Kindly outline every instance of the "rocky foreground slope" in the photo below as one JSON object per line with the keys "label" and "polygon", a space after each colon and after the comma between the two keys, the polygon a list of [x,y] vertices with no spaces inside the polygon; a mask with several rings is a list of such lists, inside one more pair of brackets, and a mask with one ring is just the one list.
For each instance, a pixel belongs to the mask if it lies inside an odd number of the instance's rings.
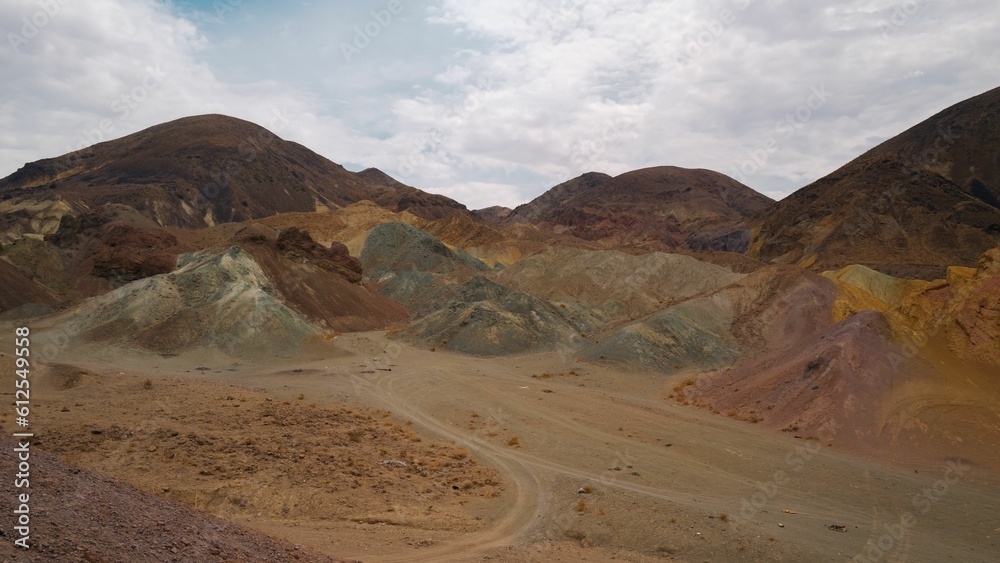
{"label": "rocky foreground slope", "polygon": [[[259,532],[139,490],[130,484],[84,469],[68,465],[56,456],[36,449],[31,454],[31,467],[34,474],[30,496],[31,524],[30,550],[15,547],[11,536],[0,542],[0,559],[10,562],[89,561],[138,561],[161,562],[188,561],[227,561],[333,563],[344,561],[270,538]],[[12,456],[0,456],[0,470],[12,475],[16,473]],[[4,479],[0,491],[7,498],[16,498],[12,480]],[[10,451],[18,445],[5,433],[0,439],[0,447]],[[5,526],[5,536],[12,532]]]}

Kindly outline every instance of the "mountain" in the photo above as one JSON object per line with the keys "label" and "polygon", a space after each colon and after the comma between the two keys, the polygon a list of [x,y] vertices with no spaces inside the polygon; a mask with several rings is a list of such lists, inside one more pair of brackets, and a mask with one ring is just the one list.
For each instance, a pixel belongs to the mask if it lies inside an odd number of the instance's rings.
{"label": "mountain", "polygon": [[831,174],[804,187],[757,217],[749,253],[754,258],[823,270],[837,269],[858,263],[891,275],[929,279],[942,276],[949,265],[973,266],[981,253],[1000,244],[1000,87],[953,106],[872,149]]}
{"label": "mountain", "polygon": [[[1000,332],[1000,248],[991,249],[978,258],[976,268],[950,267],[944,279],[932,281],[904,280],[858,266],[822,275],[836,285],[820,283],[819,276],[788,266],[780,266],[812,282],[815,290],[805,293],[778,291],[774,308],[744,316],[754,322],[789,323],[765,342],[748,347],[754,351],[737,364],[703,374],[689,387],[675,388],[677,400],[807,438],[836,437],[836,443],[867,455],[880,451],[893,451],[894,463],[911,463],[924,459],[975,459],[984,451],[991,451],[997,435],[983,421],[996,419],[1000,349],[996,345]],[[703,314],[695,317],[701,324],[709,317]],[[984,466],[997,463],[981,458]]]}
{"label": "mountain", "polygon": [[610,175],[594,172],[589,172],[562,183],[550,189],[530,202],[517,207],[504,218],[507,222],[522,223],[536,223],[544,220],[547,215],[551,215],[554,209],[563,205],[572,197],[589,189],[595,188],[612,179]]}
{"label": "mountain", "polygon": [[485,221],[492,224],[497,224],[508,217],[512,213],[513,209],[503,206],[496,205],[481,209],[473,210],[472,213]]}
{"label": "mountain", "polygon": [[30,163],[0,181],[0,198],[4,212],[21,214],[24,219],[46,224],[34,229],[21,221],[21,232],[53,232],[62,214],[73,214],[109,203],[126,204],[163,226],[200,227],[270,216],[278,212],[311,211],[341,207],[367,199],[395,212],[405,210],[427,219],[472,215],[463,205],[443,196],[426,193],[396,181],[374,169],[355,174],[296,143],[288,141],[253,123],[221,115],[204,115],[179,119],[66,155]]}
{"label": "mountain", "polygon": [[[181,254],[166,272],[142,276],[110,291],[82,301],[48,320],[70,347],[94,342],[113,347],[148,350],[163,354],[179,354],[190,350],[209,349],[247,356],[279,356],[291,354],[307,343],[323,343],[330,331],[360,331],[380,328],[406,318],[407,310],[361,284],[361,264],[348,254],[345,246],[337,244],[327,247],[315,243],[308,234],[292,227],[279,233],[260,224],[240,228],[226,248],[210,248]],[[129,263],[119,259],[116,264]]]}
{"label": "mountain", "polygon": [[631,171],[615,177],[594,173],[585,174],[554,187],[531,202],[515,208],[503,222],[508,223],[531,223],[556,232],[568,233],[587,240],[605,240],[632,245],[640,245],[657,242],[673,247],[743,251],[748,234],[740,234],[745,221],[772,203],[770,199],[725,175],[707,170],[662,166]]}

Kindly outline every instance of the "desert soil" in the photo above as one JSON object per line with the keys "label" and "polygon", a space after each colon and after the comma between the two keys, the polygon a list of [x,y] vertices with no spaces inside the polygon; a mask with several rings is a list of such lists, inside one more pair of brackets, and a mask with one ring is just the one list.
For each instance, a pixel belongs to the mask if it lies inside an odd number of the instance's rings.
{"label": "desert soil", "polygon": [[[36,446],[75,465],[129,483],[159,501],[192,507],[316,552],[365,561],[848,561],[1000,561],[1000,480],[995,473],[962,459],[930,458],[919,464],[887,465],[885,451],[867,458],[839,449],[836,435],[797,437],[679,404],[668,396],[685,377],[619,372],[550,353],[491,360],[416,349],[374,332],[341,335],[333,342],[339,352],[268,363],[205,353],[166,357],[135,353],[75,350],[38,379],[33,400]],[[10,413],[0,419],[6,433],[14,429]]]}

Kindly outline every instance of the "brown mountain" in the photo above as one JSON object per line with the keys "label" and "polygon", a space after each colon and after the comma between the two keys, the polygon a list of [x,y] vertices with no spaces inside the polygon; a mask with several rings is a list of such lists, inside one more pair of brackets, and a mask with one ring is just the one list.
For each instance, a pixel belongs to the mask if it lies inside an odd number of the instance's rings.
{"label": "brown mountain", "polygon": [[795,264],[819,270],[837,269],[850,264],[860,264],[897,276],[930,278],[943,276],[948,265],[972,266],[984,251],[1000,244],[1000,87],[949,108],[872,149],[831,174],[803,188],[760,215],[750,249],[751,256],[767,261]]}
{"label": "brown mountain", "polygon": [[596,172],[589,172],[562,183],[548,190],[528,203],[518,206],[505,217],[506,222],[517,223],[537,223],[543,221],[556,210],[565,204],[574,196],[603,184],[612,179],[609,175]]}
{"label": "brown mountain", "polygon": [[517,207],[504,221],[510,223],[532,223],[557,232],[563,232],[590,240],[610,240],[616,243],[635,245],[662,243],[668,246],[743,251],[747,237],[739,232],[745,221],[772,203],[770,199],[725,175],[707,170],[665,166],[636,170],[614,177],[596,173],[588,173],[558,185],[529,203]]}
{"label": "brown mountain", "polygon": [[108,203],[127,204],[164,226],[197,227],[269,216],[279,212],[306,211],[344,206],[366,199],[394,211],[406,210],[425,219],[471,215],[464,206],[444,196],[430,194],[402,184],[375,170],[356,174],[294,142],[286,141],[254,123],[220,115],[201,115],[165,123],[116,140],[106,142],[63,156],[29,163],[0,182],[0,194],[5,212],[20,212],[31,220],[41,207],[49,214],[44,217],[51,231],[59,220],[51,216],[52,200],[60,200],[69,206],[58,207],[63,212],[76,213]]}
{"label": "brown mountain", "polygon": [[507,207],[498,205],[481,209],[473,210],[473,214],[491,224],[498,224],[509,216],[513,210]]}

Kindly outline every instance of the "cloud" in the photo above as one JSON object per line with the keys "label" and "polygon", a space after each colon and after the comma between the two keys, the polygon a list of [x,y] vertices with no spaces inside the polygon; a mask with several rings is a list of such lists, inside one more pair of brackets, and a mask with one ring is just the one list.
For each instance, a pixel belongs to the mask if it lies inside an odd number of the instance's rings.
{"label": "cloud", "polygon": [[[66,3],[24,43],[9,42],[40,9],[37,1],[11,0],[0,5],[8,43],[0,52],[0,68],[7,79],[0,88],[0,175],[11,173],[21,164],[187,115],[218,112],[281,128],[276,132],[354,170],[374,165],[411,185],[449,195],[473,207],[524,202],[550,187],[590,169],[615,174],[642,167],[668,164],[719,170],[773,196],[781,196],[831,171],[873,146],[948,106],[993,87],[1000,72],[1000,38],[991,23],[1000,19],[1000,5],[989,0],[899,2],[868,0],[807,3],[789,0],[679,0],[672,2],[638,0],[466,2],[447,0],[410,3],[349,62],[338,47],[388,4],[382,0],[345,4],[239,5],[219,19],[188,6],[149,1],[98,0]],[[831,92],[822,103],[816,103],[815,89]]]}
{"label": "cloud", "polygon": [[[614,173],[645,166],[669,164],[710,168],[729,173],[758,189],[782,196],[834,169],[878,142],[898,133],[944,107],[993,87],[1000,61],[997,36],[979,22],[1000,16],[1000,8],[992,2],[952,3],[947,2],[892,4],[883,2],[807,3],[784,1],[646,2],[630,0],[597,2],[519,0],[502,4],[447,1],[430,21],[484,39],[490,47],[474,52],[448,74],[470,81],[487,77],[496,84],[489,101],[463,121],[440,126],[448,149],[427,157],[444,171],[464,162],[486,174],[495,169],[522,171],[556,182],[591,169]],[[399,118],[405,121],[412,111],[435,106],[450,95],[446,90],[423,92],[419,103],[396,105]],[[818,104],[814,91],[830,93]]]}
{"label": "cloud", "polygon": [[[209,42],[192,22],[171,12],[166,5],[150,2],[92,1],[51,4],[61,7],[25,41],[0,51],[0,69],[15,80],[5,81],[0,139],[0,170],[8,174],[28,161],[55,156],[183,116],[208,113],[224,113],[281,129],[282,136],[323,145],[336,151],[337,143],[320,143],[320,139],[338,138],[351,146],[349,130],[336,117],[319,115],[314,97],[265,79],[249,83],[233,83],[218,79],[214,70],[198,58]],[[38,2],[19,1],[0,4],[0,21],[43,20]],[[7,31],[24,37],[20,28]]]}
{"label": "cloud", "polygon": [[513,208],[524,202],[518,186],[509,184],[473,181],[431,188],[427,191],[444,194],[466,204],[469,209],[480,209],[497,205]]}

